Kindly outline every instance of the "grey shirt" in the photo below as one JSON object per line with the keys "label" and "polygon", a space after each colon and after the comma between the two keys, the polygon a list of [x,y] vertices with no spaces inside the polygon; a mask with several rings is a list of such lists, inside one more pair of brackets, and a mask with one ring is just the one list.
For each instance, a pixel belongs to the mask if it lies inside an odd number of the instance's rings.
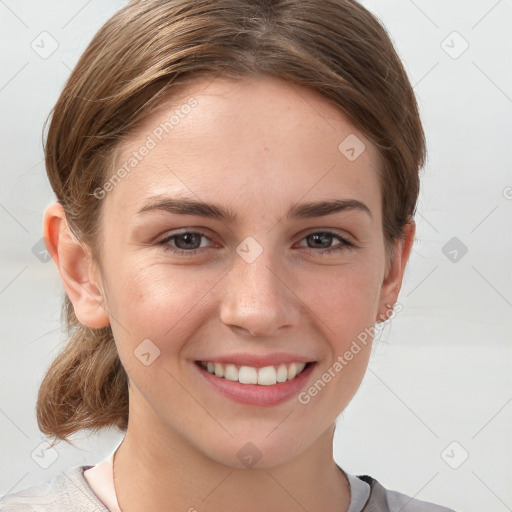
{"label": "grey shirt", "polygon": [[[109,512],[109,510],[95,494],[82,473],[93,466],[75,466],[55,476],[49,481],[5,496],[0,499],[0,512]],[[385,489],[381,484],[371,477],[367,476],[355,476],[345,473],[349,481],[351,493],[351,499],[349,508],[347,512],[456,512],[451,509],[412,498],[403,494]]]}

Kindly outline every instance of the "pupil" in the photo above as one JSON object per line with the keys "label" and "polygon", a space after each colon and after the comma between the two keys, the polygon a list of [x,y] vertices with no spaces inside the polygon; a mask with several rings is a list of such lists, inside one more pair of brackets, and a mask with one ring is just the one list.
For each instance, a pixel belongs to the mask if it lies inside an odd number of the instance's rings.
{"label": "pupil", "polygon": [[318,234],[310,235],[309,239],[310,238],[314,239],[315,243],[319,241],[319,239],[323,239],[324,241],[324,245],[326,245],[326,247],[330,247],[331,237],[332,236],[326,233],[321,233],[323,234]]}
{"label": "pupil", "polygon": [[[197,234],[194,233],[190,234],[186,234],[182,235],[175,240],[176,244],[179,248],[184,249],[196,248],[199,247],[200,243],[200,236]],[[180,244],[180,240],[185,240],[185,244]],[[190,244],[195,245],[197,245],[197,247],[190,247]],[[184,247],[180,247],[180,245],[184,245]]]}

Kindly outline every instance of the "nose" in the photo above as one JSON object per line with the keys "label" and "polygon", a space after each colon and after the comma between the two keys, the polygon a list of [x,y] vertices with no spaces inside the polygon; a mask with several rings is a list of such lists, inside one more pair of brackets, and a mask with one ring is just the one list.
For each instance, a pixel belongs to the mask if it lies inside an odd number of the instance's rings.
{"label": "nose", "polygon": [[270,337],[277,334],[281,330],[297,326],[300,318],[301,305],[291,285],[289,274],[279,267],[274,259],[265,255],[271,251],[266,250],[254,261],[249,263],[236,255],[234,266],[227,277],[221,308],[221,320],[225,325],[243,330],[256,337]]}

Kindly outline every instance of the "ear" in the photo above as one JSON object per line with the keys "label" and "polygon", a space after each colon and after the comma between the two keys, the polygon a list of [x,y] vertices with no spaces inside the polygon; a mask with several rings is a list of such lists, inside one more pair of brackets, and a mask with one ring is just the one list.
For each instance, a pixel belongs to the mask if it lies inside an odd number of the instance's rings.
{"label": "ear", "polygon": [[409,258],[414,241],[415,229],[415,223],[413,219],[409,219],[411,220],[403,227],[404,239],[397,239],[394,246],[393,261],[387,265],[386,273],[381,288],[381,292],[379,302],[379,313],[376,320],[380,322],[387,320],[393,313],[393,307],[397,300],[401,287],[406,264]]}
{"label": "ear", "polygon": [[48,206],[44,213],[43,230],[43,238],[47,249],[57,266],[67,294],[74,307],[75,314],[80,323],[93,328],[106,327],[110,322],[109,316],[106,310],[106,303],[104,293],[101,286],[100,274],[96,264],[92,260],[90,250],[82,245],[73,234],[69,228],[64,210],[60,203],[56,202]]}

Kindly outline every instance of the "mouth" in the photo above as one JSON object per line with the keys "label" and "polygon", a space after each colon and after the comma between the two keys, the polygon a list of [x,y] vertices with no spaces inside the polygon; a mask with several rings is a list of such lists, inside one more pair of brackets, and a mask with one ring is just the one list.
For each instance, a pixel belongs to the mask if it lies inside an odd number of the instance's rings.
{"label": "mouth", "polygon": [[256,367],[205,361],[196,361],[200,366],[211,374],[227,380],[244,384],[248,384],[269,386],[293,380],[315,362],[304,363],[298,362],[294,362],[287,364],[274,365],[257,368]]}
{"label": "mouth", "polygon": [[226,364],[208,361],[195,361],[194,366],[208,386],[209,392],[214,391],[236,402],[256,406],[265,407],[279,404],[296,397],[306,385],[318,362],[312,361],[306,363],[298,362],[260,367],[241,366],[233,364]]}

